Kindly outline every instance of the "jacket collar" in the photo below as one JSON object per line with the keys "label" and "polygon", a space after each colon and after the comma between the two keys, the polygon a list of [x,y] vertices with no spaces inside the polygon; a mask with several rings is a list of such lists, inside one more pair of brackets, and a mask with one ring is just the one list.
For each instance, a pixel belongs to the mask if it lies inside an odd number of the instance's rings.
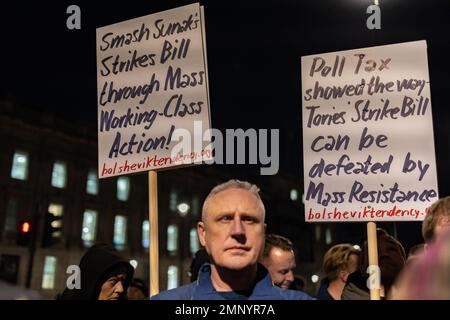
{"label": "jacket collar", "polygon": [[[193,294],[191,299],[208,299],[208,297],[217,297],[218,293],[214,288],[212,284],[211,277],[211,265],[208,263],[204,263],[200,269],[199,275],[195,285]],[[249,299],[252,300],[260,299],[267,296],[273,296],[273,292],[271,289],[274,285],[268,272],[261,264],[258,264],[257,272],[257,276],[256,283],[250,296]]]}

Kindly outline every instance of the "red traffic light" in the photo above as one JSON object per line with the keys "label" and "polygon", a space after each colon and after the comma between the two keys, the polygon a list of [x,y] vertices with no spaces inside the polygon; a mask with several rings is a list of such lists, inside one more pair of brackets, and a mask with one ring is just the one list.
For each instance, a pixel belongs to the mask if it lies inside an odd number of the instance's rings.
{"label": "red traffic light", "polygon": [[21,226],[21,229],[22,233],[28,233],[30,230],[30,223],[28,222],[23,222]]}
{"label": "red traffic light", "polygon": [[17,245],[22,246],[28,246],[30,243],[32,235],[31,223],[27,220],[21,220],[17,226],[17,240],[16,238]]}

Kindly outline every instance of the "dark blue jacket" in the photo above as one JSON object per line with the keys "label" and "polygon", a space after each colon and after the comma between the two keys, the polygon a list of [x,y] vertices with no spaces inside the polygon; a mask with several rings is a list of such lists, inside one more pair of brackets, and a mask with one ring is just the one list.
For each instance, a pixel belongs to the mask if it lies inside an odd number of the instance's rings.
{"label": "dark blue jacket", "polygon": [[[213,288],[211,280],[211,269],[210,264],[204,264],[200,270],[198,280],[190,284],[177,288],[159,293],[151,298],[153,300],[224,300],[225,298]],[[285,289],[275,286],[272,282],[270,275],[262,265],[258,265],[258,274],[257,281],[248,299],[251,300],[313,300],[310,296],[303,292]]]}
{"label": "dark blue jacket", "polygon": [[334,299],[330,294],[328,291],[328,289],[330,282],[328,278],[325,278],[321,281],[320,286],[320,287],[317,293],[316,298],[319,300],[334,300]]}

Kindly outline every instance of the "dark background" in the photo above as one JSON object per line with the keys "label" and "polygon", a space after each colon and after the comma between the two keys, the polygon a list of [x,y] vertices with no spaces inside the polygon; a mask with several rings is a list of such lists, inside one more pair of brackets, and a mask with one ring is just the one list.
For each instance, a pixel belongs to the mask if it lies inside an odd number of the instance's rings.
{"label": "dark background", "polygon": [[[280,128],[280,173],[291,176],[298,181],[299,190],[303,190],[303,175],[301,123],[301,82],[300,57],[305,55],[427,39],[439,193],[441,197],[449,194],[449,153],[450,147],[448,126],[450,115],[447,96],[450,91],[449,77],[450,73],[450,22],[447,1],[400,0],[380,1],[381,13],[381,30],[367,30],[366,25],[366,8],[374,2],[368,0],[258,1],[199,1],[205,8],[206,34],[211,104],[212,126],[219,129],[232,128]],[[97,121],[96,82],[95,28],[191,3],[194,1],[142,1],[128,0],[119,2],[103,1],[46,1],[3,3],[0,11],[1,71],[0,98],[5,98],[43,112],[51,112],[81,125],[87,125],[95,130]],[[420,223],[396,223],[398,234],[406,246],[420,241]],[[66,25],[66,7],[75,3],[81,7],[81,30],[67,30]],[[223,169],[249,180],[259,173],[259,167],[227,166]],[[406,138],[408,133],[411,128],[405,128]]]}

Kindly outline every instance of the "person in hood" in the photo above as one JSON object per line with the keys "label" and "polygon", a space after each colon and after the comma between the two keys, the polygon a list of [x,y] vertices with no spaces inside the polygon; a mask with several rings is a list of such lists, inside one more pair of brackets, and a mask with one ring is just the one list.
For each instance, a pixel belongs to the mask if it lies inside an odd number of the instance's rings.
{"label": "person in hood", "polygon": [[128,261],[122,257],[112,245],[106,244],[96,244],[87,251],[81,259],[79,266],[81,279],[81,289],[72,289],[66,288],[60,298],[63,300],[117,300],[126,299],[126,293],[129,285],[133,277],[134,269]]}

